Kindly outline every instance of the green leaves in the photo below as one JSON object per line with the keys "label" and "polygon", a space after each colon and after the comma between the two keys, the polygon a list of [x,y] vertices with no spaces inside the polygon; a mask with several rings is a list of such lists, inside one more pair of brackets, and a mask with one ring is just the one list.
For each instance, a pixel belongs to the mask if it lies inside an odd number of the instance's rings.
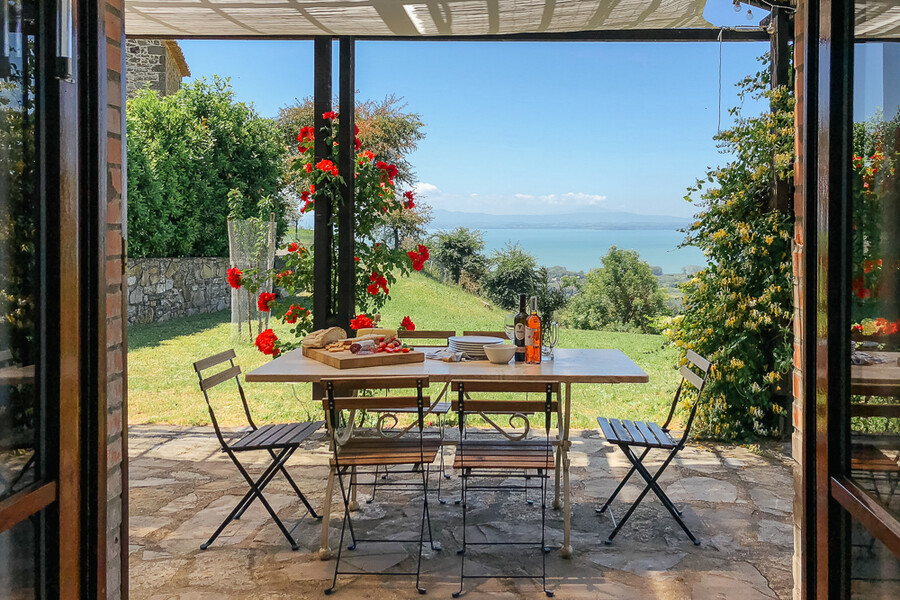
{"label": "green leaves", "polygon": [[692,225],[687,228],[684,244],[701,248],[709,259],[709,266],[683,285],[685,313],[668,321],[666,333],[682,353],[691,348],[715,363],[704,401],[697,413],[697,426],[703,435],[724,440],[747,440],[776,433],[785,408],[778,402],[778,387],[792,369],[791,325],[793,312],[791,254],[792,217],[769,209],[772,182],[775,177],[786,180],[793,176],[793,97],[790,89],[767,89],[768,71],[740,81],[741,96],[768,97],[773,110],[753,117],[742,117],[739,109],[732,109],[738,118],[734,127],[715,136],[721,148],[735,159],[720,169],[708,169],[704,179],[710,183],[689,188],[689,196],[701,195],[697,202],[701,209]]}
{"label": "green leaves", "polygon": [[[275,212],[280,234],[284,231],[284,202],[277,196],[285,152],[274,122],[259,117],[251,106],[235,101],[228,80],[215,77],[210,81],[202,79],[184,87],[175,94],[161,98],[148,89],[129,100],[126,112],[129,168],[128,253],[134,257],[157,256],[228,256],[226,220],[230,210],[241,219],[259,215],[259,201],[268,196],[274,197],[269,208]],[[237,193],[229,202],[229,192],[233,190]]]}

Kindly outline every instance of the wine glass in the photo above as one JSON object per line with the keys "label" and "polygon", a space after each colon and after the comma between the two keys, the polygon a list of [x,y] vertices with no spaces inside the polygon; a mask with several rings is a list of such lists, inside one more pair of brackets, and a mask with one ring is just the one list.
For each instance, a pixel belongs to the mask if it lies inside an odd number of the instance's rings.
{"label": "wine glass", "polygon": [[555,321],[551,321],[548,326],[544,330],[542,344],[542,355],[547,356],[548,360],[553,360],[553,351],[559,340],[559,323]]}
{"label": "wine glass", "polygon": [[505,315],[504,320],[505,330],[506,334],[511,341],[515,341],[515,321],[516,313],[509,313]]}

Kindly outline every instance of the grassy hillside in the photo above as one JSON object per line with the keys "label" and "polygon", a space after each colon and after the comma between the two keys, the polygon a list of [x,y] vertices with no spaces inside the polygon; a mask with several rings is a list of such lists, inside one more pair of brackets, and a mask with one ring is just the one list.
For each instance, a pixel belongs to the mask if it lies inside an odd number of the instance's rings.
{"label": "grassy hillside", "polygon": [[[248,339],[232,339],[229,310],[218,313],[186,318],[159,324],[130,327],[129,332],[129,419],[132,423],[155,422],[189,425],[209,423],[209,416],[191,362],[229,348],[236,348],[238,362],[246,372],[266,362],[267,358],[259,353]],[[571,330],[563,329],[559,346],[585,348],[619,348],[650,375],[650,383],[626,385],[577,385],[573,387],[573,427],[596,427],[596,415],[663,419],[677,384],[673,350],[664,346],[662,336]],[[492,306],[454,286],[449,286],[419,274],[398,281],[391,290],[392,299],[383,312],[383,324],[395,326],[408,314],[420,329],[503,330],[504,310]],[[320,407],[310,400],[310,385],[262,384],[244,385],[255,417],[260,421],[281,421],[305,418],[322,413]],[[237,394],[224,393],[213,397],[218,418],[225,425],[243,425],[241,409]],[[275,327],[276,333],[285,334],[283,328]]]}

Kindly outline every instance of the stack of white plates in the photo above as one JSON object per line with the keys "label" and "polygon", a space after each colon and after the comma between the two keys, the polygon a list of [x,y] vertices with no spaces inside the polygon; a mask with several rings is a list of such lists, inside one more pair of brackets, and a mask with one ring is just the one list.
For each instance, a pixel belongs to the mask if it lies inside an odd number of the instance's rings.
{"label": "stack of white plates", "polygon": [[484,349],[484,345],[498,344],[502,344],[504,340],[496,337],[480,336],[453,336],[448,339],[448,345],[451,350],[455,352],[462,352],[466,354],[469,359],[487,359]]}

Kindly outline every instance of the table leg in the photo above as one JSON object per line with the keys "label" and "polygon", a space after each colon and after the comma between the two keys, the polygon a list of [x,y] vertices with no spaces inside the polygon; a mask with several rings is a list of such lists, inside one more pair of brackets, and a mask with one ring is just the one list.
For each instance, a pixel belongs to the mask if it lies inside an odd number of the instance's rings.
{"label": "table leg", "polygon": [[332,505],[335,473],[333,467],[329,473],[326,489],[324,505],[322,508],[322,520],[321,545],[318,553],[320,560],[329,560],[332,556],[328,543],[331,507]]}
{"label": "table leg", "polygon": [[571,383],[567,382],[565,386],[565,404],[563,434],[562,436],[561,447],[563,453],[562,460],[564,489],[563,494],[564,539],[560,554],[564,558],[569,558],[572,554],[572,550],[570,538],[571,518],[570,477],[569,470],[570,462],[568,457],[569,439],[569,432],[571,408]]}
{"label": "table leg", "polygon": [[553,509],[559,510],[561,506],[560,499],[560,484],[562,461],[562,455],[561,448],[563,444],[563,416],[564,406],[561,400],[559,392],[557,394],[557,420],[559,449],[556,453],[555,462],[555,478],[554,499],[552,505]]}
{"label": "table leg", "polygon": [[357,469],[354,465],[351,469],[351,498],[349,503],[349,507],[351,511],[356,511],[359,507],[357,500]]}

